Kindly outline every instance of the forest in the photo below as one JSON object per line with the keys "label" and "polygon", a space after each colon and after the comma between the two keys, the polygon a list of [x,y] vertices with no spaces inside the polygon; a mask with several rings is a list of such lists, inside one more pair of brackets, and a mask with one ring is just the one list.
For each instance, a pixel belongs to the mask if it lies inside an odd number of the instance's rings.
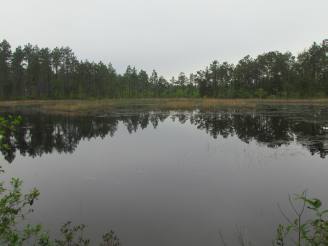
{"label": "forest", "polygon": [[118,74],[112,65],[101,62],[93,62],[86,60],[79,60],[70,47],[40,48],[36,45],[29,44],[12,49],[8,41],[4,40],[0,44],[0,99],[4,100],[25,99],[76,99],[109,98],[136,98],[159,97],[197,97],[220,98],[322,98],[328,96],[328,47],[323,44],[314,43],[308,48],[296,55],[289,52],[282,53],[278,51],[274,51],[261,54],[254,58],[248,55],[241,59],[237,64],[233,64],[216,60],[203,69],[187,75],[181,71],[176,78],[167,79],[160,75],[154,69],[150,75],[144,70],[129,65],[123,74]]}

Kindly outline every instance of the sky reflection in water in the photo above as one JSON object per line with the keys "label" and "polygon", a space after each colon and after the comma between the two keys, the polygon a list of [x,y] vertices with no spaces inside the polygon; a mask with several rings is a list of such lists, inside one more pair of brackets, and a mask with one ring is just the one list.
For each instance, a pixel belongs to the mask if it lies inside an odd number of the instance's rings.
{"label": "sky reflection in water", "polygon": [[284,221],[277,208],[277,202],[287,208],[287,195],[307,189],[311,195],[320,197],[324,202],[328,202],[326,189],[328,170],[326,156],[328,152],[328,112],[325,108],[279,106],[254,110],[186,111],[143,111],[137,112],[119,111],[96,117],[72,116],[54,116],[35,113],[23,114],[24,124],[16,134],[15,151],[11,152],[2,151],[3,155],[11,165],[6,165],[6,177],[17,176],[23,178],[27,188],[38,187],[42,195],[36,206],[36,212],[31,216],[34,222],[43,222],[50,230],[55,230],[67,220],[87,224],[90,238],[98,238],[107,229],[114,229],[120,237],[124,245],[219,245],[219,229],[225,234],[228,241],[234,240],[236,225],[245,227],[250,239],[257,245],[269,245],[274,235],[274,229],[277,224]]}

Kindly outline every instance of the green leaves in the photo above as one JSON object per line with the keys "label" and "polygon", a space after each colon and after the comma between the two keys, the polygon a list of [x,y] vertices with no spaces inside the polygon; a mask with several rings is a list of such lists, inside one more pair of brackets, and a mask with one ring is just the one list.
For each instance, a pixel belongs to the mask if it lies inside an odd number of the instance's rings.
{"label": "green leaves", "polygon": [[42,226],[38,225],[32,226],[33,225],[28,225],[22,228],[20,224],[22,218],[23,220],[27,217],[25,216],[32,211],[31,207],[40,194],[38,190],[34,189],[28,193],[23,194],[21,190],[23,184],[22,180],[16,178],[12,178],[10,182],[10,187],[6,188],[3,183],[1,184],[0,195],[0,244],[4,244],[16,246],[24,245],[24,243],[28,241],[32,238],[38,240],[42,237],[44,242],[45,235],[42,231]]}
{"label": "green leaves", "polygon": [[322,205],[322,203],[319,199],[313,198],[315,199],[308,199],[305,197],[301,197],[298,199],[305,201],[305,202],[308,206],[309,209],[315,210],[319,209]]}
{"label": "green leaves", "polygon": [[[286,245],[286,237],[292,238],[296,237],[295,244],[301,246],[299,245],[319,246],[328,245],[328,220],[324,216],[328,214],[328,210],[321,210],[322,204],[321,200],[314,198],[307,198],[305,191],[300,195],[296,195],[293,200],[290,197],[290,204],[296,216],[295,220],[291,220],[283,211],[281,211],[284,216],[289,223],[285,225],[279,225],[277,229],[276,238],[273,245],[280,245],[278,246]],[[311,218],[307,220],[303,221],[304,208],[306,208],[313,212]],[[295,204],[295,202],[302,202],[302,209],[297,211]]]}
{"label": "green leaves", "polygon": [[87,246],[90,244],[90,240],[85,238],[84,237],[84,230],[86,226],[82,224],[81,225],[73,226],[71,221],[69,221],[62,226],[60,230],[63,237],[63,239],[57,240],[55,240],[55,245],[60,246],[64,246],[68,245],[75,246]]}
{"label": "green leaves", "polygon": [[104,234],[102,238],[103,238],[103,244],[102,242],[101,246],[120,246],[121,244],[118,237],[116,236],[114,231],[111,230],[109,233]]}

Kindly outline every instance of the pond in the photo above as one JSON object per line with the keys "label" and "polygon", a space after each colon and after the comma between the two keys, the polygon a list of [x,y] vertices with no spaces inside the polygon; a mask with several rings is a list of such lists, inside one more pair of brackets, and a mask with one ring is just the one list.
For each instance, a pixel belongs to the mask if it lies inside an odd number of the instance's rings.
{"label": "pond", "polygon": [[328,208],[328,160],[328,109],[323,107],[305,106],[281,106],[264,106],[254,109],[228,109],[183,111],[117,110],[100,115],[82,116],[48,115],[35,112],[15,112],[23,117],[23,123],[16,133],[13,149],[9,151],[2,150],[2,162],[7,162],[5,166],[5,179],[13,176],[23,178],[25,190],[35,187],[39,188],[41,195],[35,206],[35,212],[29,216],[30,222],[41,223],[55,236],[61,225],[69,220],[88,225],[86,234],[96,243],[104,232],[113,229],[125,246],[182,245],[220,245],[220,232],[230,245],[236,245],[239,230],[256,245],[271,245],[277,224],[285,222],[277,205],[285,209],[287,214],[292,214],[288,202],[288,195],[306,190],[310,196],[320,198]]}

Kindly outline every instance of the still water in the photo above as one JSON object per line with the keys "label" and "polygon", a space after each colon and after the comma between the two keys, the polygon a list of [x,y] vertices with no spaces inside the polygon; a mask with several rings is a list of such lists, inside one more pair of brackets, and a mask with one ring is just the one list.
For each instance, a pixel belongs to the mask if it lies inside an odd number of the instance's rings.
{"label": "still water", "polygon": [[35,212],[29,217],[30,222],[41,223],[55,236],[60,226],[68,220],[88,225],[87,234],[96,244],[106,230],[112,229],[117,233],[122,243],[127,246],[182,245],[220,245],[219,231],[231,245],[236,244],[236,231],[241,230],[256,245],[271,245],[277,224],[286,222],[277,207],[278,203],[289,215],[288,195],[307,190],[310,196],[321,198],[328,208],[328,160],[328,109],[319,107],[283,106],[267,107],[253,109],[231,109],[211,111],[164,111],[122,110],[95,116],[58,116],[35,113],[20,113],[25,121],[16,134],[13,151],[8,152],[2,151],[1,163],[5,162],[6,178],[14,176],[23,178],[26,190],[37,186],[42,194],[35,206]]}

